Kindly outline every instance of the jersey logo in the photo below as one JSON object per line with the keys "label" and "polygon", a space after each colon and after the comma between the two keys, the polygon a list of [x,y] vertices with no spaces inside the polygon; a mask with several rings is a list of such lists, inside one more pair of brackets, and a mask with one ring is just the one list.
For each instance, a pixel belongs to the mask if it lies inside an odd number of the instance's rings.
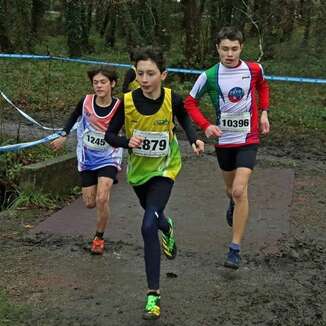
{"label": "jersey logo", "polygon": [[244,90],[241,88],[239,87],[235,87],[231,89],[228,94],[228,99],[229,97],[230,102],[234,103],[238,102],[243,98],[244,94]]}
{"label": "jersey logo", "polygon": [[168,125],[169,121],[167,119],[163,119],[161,120],[156,120],[154,121],[154,125]]}

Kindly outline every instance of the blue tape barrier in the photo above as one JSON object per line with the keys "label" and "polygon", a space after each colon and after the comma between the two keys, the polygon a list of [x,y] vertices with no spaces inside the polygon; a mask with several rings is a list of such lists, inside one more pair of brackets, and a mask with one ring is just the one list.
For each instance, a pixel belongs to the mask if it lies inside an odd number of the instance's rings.
{"label": "blue tape barrier", "polygon": [[29,121],[36,125],[42,129],[45,130],[49,130],[53,131],[57,130],[61,130],[61,128],[52,128],[44,126],[31,117],[23,111],[16,106],[0,89],[0,94],[7,102],[8,103],[13,107],[24,117]]}
{"label": "blue tape barrier", "polygon": [[[43,138],[42,139],[30,142],[16,144],[3,146],[0,146],[0,153],[3,152],[8,152],[17,151],[26,148],[34,146],[51,141],[59,137],[60,135],[61,128],[52,128],[46,127],[41,124],[27,114],[22,110],[17,107],[0,89],[0,95],[12,106],[25,118],[42,129],[45,130],[57,131],[57,132]],[[77,121],[71,130],[71,132],[75,131],[77,128]]]}
{"label": "blue tape barrier", "polygon": [[[4,54],[0,54],[0,58],[9,59],[19,59],[42,60],[44,61],[51,60],[67,62],[72,62],[86,64],[97,64],[108,65],[116,67],[128,68],[132,66],[129,64],[122,64],[102,61],[94,60],[89,60],[74,58],[70,58],[55,56],[41,55],[19,54]],[[265,76],[266,80],[277,81],[281,81],[303,83],[326,84],[326,79],[314,78],[297,77],[283,76]],[[190,69],[176,68],[168,68],[167,70],[170,72],[182,73],[187,74],[199,74],[203,72],[203,70]]]}
{"label": "blue tape barrier", "polygon": [[3,146],[0,146],[0,153],[9,152],[13,152],[17,151],[34,146],[41,144],[46,143],[60,137],[60,133],[54,133],[50,135],[38,140],[34,141],[16,144]]}

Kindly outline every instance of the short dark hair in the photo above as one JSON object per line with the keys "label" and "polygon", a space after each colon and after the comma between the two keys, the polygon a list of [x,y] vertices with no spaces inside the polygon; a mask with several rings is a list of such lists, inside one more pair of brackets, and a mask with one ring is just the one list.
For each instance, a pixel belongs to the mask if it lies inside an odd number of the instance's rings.
{"label": "short dark hair", "polygon": [[218,32],[216,40],[216,44],[219,45],[222,40],[227,39],[231,40],[232,41],[239,41],[240,44],[243,44],[244,40],[244,38],[243,34],[239,29],[234,26],[223,26],[219,32]]}
{"label": "short dark hair", "polygon": [[148,47],[140,49],[135,53],[135,66],[137,66],[137,63],[142,60],[150,60],[154,62],[157,66],[161,73],[165,71],[166,69],[166,64],[164,56],[162,51],[158,48],[151,47]]}
{"label": "short dark hair", "polygon": [[102,74],[110,80],[110,82],[115,81],[117,84],[118,76],[115,70],[111,69],[106,66],[103,65],[103,66],[94,67],[88,70],[87,73],[88,76],[91,82],[93,82],[93,80],[94,76],[100,73]]}

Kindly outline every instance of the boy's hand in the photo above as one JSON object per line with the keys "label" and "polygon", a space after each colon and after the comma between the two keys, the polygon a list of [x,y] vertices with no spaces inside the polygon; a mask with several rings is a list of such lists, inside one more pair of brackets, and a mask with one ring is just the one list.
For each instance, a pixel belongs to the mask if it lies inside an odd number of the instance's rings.
{"label": "boy's hand", "polygon": [[204,152],[204,142],[200,140],[196,140],[196,142],[192,144],[192,146],[193,150],[196,155],[200,155],[199,154]]}
{"label": "boy's hand", "polygon": [[220,137],[223,133],[218,126],[214,125],[209,125],[205,130],[205,134],[207,138],[212,137],[210,136]]}
{"label": "boy's hand", "polygon": [[130,147],[128,148],[137,148],[141,147],[142,143],[144,139],[144,137],[136,136],[132,136],[129,140],[128,146]]}
{"label": "boy's hand", "polygon": [[260,128],[261,132],[263,135],[267,135],[269,133],[270,129],[270,125],[269,123],[267,111],[263,111],[261,114],[260,121]]}
{"label": "boy's hand", "polygon": [[56,151],[60,150],[63,146],[66,140],[66,137],[60,136],[60,137],[54,140],[50,143],[50,147],[55,151]]}

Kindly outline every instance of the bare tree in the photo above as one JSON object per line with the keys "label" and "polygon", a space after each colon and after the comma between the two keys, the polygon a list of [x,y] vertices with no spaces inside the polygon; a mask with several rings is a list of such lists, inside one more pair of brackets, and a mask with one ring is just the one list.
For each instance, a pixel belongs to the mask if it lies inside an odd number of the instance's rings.
{"label": "bare tree", "polygon": [[8,17],[10,17],[8,13],[9,11],[9,5],[8,0],[0,0],[0,50],[3,51],[11,51],[13,47],[12,42],[9,35]]}
{"label": "bare tree", "polygon": [[193,66],[197,64],[201,61],[200,54],[200,49],[199,45],[201,41],[200,36],[202,15],[205,7],[205,0],[183,0],[181,1],[183,8],[183,27],[185,31],[185,42],[184,55],[186,59],[186,66]]}
{"label": "bare tree", "polygon": [[72,57],[77,57],[81,56],[82,52],[82,40],[81,35],[82,35],[81,12],[81,4],[80,0],[65,0],[65,24],[67,36],[67,42],[69,54]]}

